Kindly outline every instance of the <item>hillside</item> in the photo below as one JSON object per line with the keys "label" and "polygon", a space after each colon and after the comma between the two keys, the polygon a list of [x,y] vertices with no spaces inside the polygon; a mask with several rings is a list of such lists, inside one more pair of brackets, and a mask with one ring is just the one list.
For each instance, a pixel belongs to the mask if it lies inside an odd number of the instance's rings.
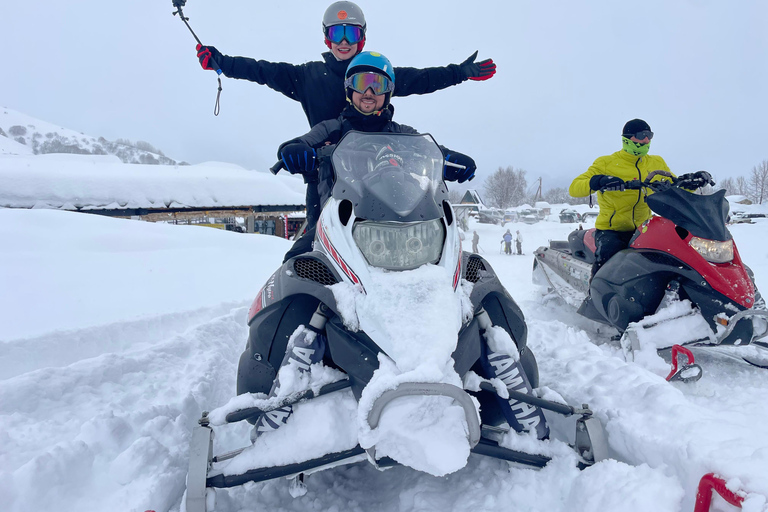
{"label": "hillside", "polygon": [[114,141],[81,133],[46,122],[4,107],[0,111],[0,135],[30,149],[27,153],[14,144],[8,144],[4,139],[0,139],[0,154],[40,154],[57,153],[107,155],[117,156],[123,163],[163,165],[186,165],[186,162],[179,162],[167,157],[160,151],[147,142],[139,141],[134,143],[121,139]]}

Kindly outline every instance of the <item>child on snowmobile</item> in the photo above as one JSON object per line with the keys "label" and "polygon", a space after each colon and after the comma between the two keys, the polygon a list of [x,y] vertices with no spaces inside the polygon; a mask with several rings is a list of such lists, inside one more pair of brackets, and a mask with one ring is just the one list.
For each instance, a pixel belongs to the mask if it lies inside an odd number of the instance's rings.
{"label": "child on snowmobile", "polygon": [[[349,130],[417,134],[415,129],[392,121],[393,109],[389,102],[395,83],[395,74],[389,60],[376,52],[363,52],[352,60],[346,74],[345,82],[349,104],[337,119],[320,123],[306,134],[282,144],[277,154],[290,172],[303,174],[317,181],[319,172],[324,194],[329,193],[332,181],[325,168],[319,169],[316,149],[329,144],[336,144]],[[503,352],[495,352],[485,345],[481,364],[487,378],[499,378],[512,389],[530,394],[530,385],[522,376],[523,369],[519,360]],[[306,372],[311,365],[322,361],[326,352],[326,336],[318,330],[309,329],[298,336],[282,361],[281,368],[292,365]],[[500,404],[505,420],[517,431],[536,431],[538,438],[547,438],[549,431],[541,411],[511,399]],[[475,164],[471,157],[440,147],[447,161],[467,167],[463,169],[445,166],[443,170],[444,179],[464,181],[474,177]],[[261,415],[257,420],[251,434],[252,441],[263,433],[275,430],[286,423],[293,410],[287,406]],[[291,257],[309,250],[315,228],[314,224],[290,251]],[[395,167],[399,166],[399,156],[389,147],[384,147],[384,161]],[[269,397],[277,396],[280,387],[279,377],[274,381]]]}
{"label": "child on snowmobile", "polygon": [[[345,75],[344,86],[348,103],[338,118],[321,122],[305,134],[282,144],[278,151],[278,157],[292,174],[302,174],[308,187],[308,196],[318,197],[318,206],[322,203],[318,186],[327,192],[330,187],[325,183],[321,183],[316,160],[316,149],[329,144],[335,144],[350,130],[369,132],[418,133],[414,128],[391,121],[394,110],[389,101],[395,90],[395,80],[396,72],[387,58],[377,52],[363,52],[352,59]],[[474,160],[467,156],[440,146],[447,161],[467,167],[463,170],[445,166],[444,180],[462,182],[473,179],[476,168]],[[320,209],[314,210],[308,207],[306,232],[285,256],[284,261],[310,250]]]}
{"label": "child on snowmobile", "polygon": [[[233,57],[222,54],[215,47],[197,45],[198,56],[202,69],[213,70],[212,59],[227,77],[248,80],[267,86],[292,99],[300,102],[311,127],[323,121],[336,119],[347,104],[343,86],[348,65],[352,58],[361,52],[366,42],[366,21],[361,8],[351,1],[338,1],[331,4],[325,12],[322,23],[326,46],[331,50],[322,54],[323,60],[309,62],[299,65],[272,62],[242,57]],[[491,58],[475,63],[476,52],[460,64],[420,69],[400,66],[392,72],[400,77],[399,86],[392,94],[399,96],[431,93],[469,80],[484,81],[494,76],[496,66]],[[321,205],[316,188],[310,185],[307,189],[306,203],[308,220],[319,216]]]}
{"label": "child on snowmobile", "polygon": [[[643,195],[650,192],[646,190],[625,190],[625,181],[637,180],[644,181],[650,172],[657,170],[671,171],[662,157],[648,154],[650,142],[654,135],[646,121],[634,118],[626,123],[622,132],[623,149],[612,154],[597,158],[587,171],[575,178],[569,188],[569,194],[574,197],[586,197],[596,190],[599,210],[595,225],[595,261],[592,268],[592,276],[616,253],[627,247],[636,229],[652,216],[652,212],[643,199]],[[707,184],[712,177],[705,170],[684,175],[679,178]],[[656,176],[652,181],[671,179],[661,176]]]}

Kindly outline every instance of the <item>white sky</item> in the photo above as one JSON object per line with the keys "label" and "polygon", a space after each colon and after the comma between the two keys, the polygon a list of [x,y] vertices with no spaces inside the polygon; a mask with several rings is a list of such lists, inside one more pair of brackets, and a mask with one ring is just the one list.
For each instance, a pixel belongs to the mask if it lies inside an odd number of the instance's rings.
{"label": "white sky", "polygon": [[[396,99],[396,120],[433,134],[441,144],[474,156],[483,176],[506,164],[528,170],[529,183],[543,175],[544,187],[565,186],[597,157],[620,149],[620,128],[632,117],[646,118],[656,134],[650,153],[662,155],[675,173],[707,169],[718,178],[745,175],[768,154],[762,131],[768,110],[765,98],[768,1],[654,0],[639,2],[592,0],[586,2],[460,1],[424,2],[359,0],[369,26],[366,49],[382,51],[397,66],[432,66],[460,62],[478,48],[480,58],[492,57],[499,67],[496,77],[486,82],[470,82],[430,95]],[[224,79],[221,116],[212,116],[216,87],[215,75],[198,68],[192,36],[172,12],[171,0],[119,2],[92,1],[31,3],[5,0],[0,21],[4,41],[3,78],[0,82],[0,105],[95,136],[149,141],[173,158],[194,163],[211,160],[234,162],[250,169],[272,165],[278,144],[309,129],[300,105],[257,83]],[[328,1],[267,2],[190,0],[184,10],[198,36],[227,54],[298,63],[316,59],[324,49],[320,25]]]}

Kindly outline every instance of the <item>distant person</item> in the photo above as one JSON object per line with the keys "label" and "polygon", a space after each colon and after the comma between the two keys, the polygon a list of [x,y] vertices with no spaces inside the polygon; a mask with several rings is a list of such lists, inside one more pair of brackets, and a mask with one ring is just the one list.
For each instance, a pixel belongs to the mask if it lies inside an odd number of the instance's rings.
{"label": "distant person", "polygon": [[510,255],[512,254],[512,246],[513,236],[510,231],[508,228],[503,237],[504,248],[505,254]]}
{"label": "distant person", "polygon": [[521,235],[519,230],[517,230],[516,233],[516,238],[515,238],[517,254],[522,256],[522,235]]}
{"label": "distant person", "polygon": [[473,232],[472,245],[472,252],[474,253],[478,253],[478,250],[479,236],[475,229]]}
{"label": "distant person", "polygon": [[580,224],[579,223],[578,230],[583,230],[583,226],[584,225]]}
{"label": "distant person", "polygon": [[[331,4],[324,13],[322,24],[325,45],[331,50],[322,54],[322,61],[313,61],[298,65],[224,55],[214,47],[197,45],[198,58],[203,69],[213,70],[212,58],[227,77],[252,81],[269,87],[293,100],[300,102],[311,128],[326,120],[336,120],[348,104],[344,82],[348,65],[354,57],[362,52],[366,41],[367,24],[362,9],[351,1],[338,1]],[[398,77],[398,87],[390,95],[401,96],[431,93],[469,80],[482,81],[492,78],[497,70],[492,58],[475,63],[476,52],[460,64],[450,64],[446,66],[426,68],[396,67],[393,74]],[[307,219],[317,219],[321,210],[320,199],[316,187],[309,186],[306,193]],[[284,26],[283,35],[287,41],[291,40],[290,31],[295,29],[289,19],[274,21]],[[422,35],[428,31],[427,27],[421,26]]]}

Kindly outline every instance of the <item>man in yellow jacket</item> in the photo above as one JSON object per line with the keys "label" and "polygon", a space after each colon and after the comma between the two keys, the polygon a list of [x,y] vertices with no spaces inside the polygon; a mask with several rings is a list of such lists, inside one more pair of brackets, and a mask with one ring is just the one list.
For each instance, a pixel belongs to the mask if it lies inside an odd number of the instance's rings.
{"label": "man in yellow jacket", "polygon": [[[612,154],[597,158],[587,171],[574,179],[569,189],[569,194],[574,197],[585,197],[597,190],[599,213],[595,225],[596,259],[592,269],[592,276],[612,256],[621,250],[627,248],[636,229],[653,215],[643,198],[644,190],[624,190],[625,181],[636,180],[644,181],[649,173],[656,170],[671,171],[661,156],[647,155],[653,134],[648,123],[640,119],[633,119],[626,123],[622,132],[623,149]],[[653,180],[667,178],[658,177]]]}

